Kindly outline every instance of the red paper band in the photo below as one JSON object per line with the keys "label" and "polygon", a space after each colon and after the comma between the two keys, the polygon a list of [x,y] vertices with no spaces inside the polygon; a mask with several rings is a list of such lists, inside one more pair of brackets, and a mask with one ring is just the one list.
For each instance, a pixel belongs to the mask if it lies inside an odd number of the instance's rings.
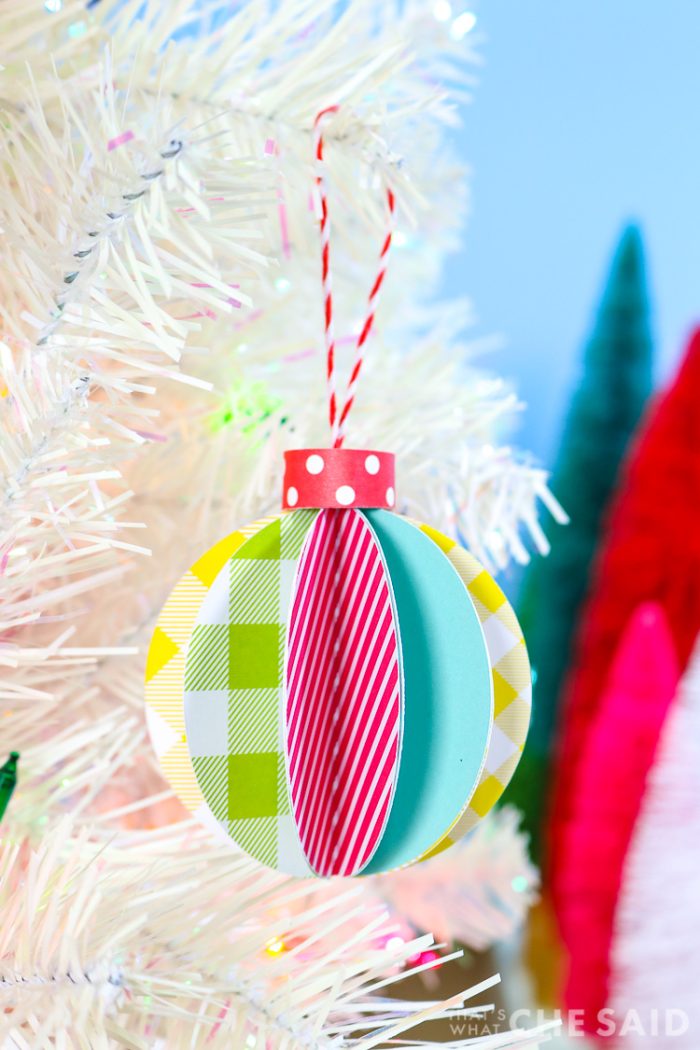
{"label": "red paper band", "polygon": [[285,472],[283,490],[283,509],[288,510],[299,508],[377,508],[393,510],[395,505],[395,458],[393,453],[341,448],[323,448],[285,451]]}

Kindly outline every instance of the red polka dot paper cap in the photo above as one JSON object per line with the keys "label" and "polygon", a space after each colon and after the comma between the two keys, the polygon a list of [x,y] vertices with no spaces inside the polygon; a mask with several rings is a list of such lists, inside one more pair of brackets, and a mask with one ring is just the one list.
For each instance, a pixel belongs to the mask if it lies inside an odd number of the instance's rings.
{"label": "red polka dot paper cap", "polygon": [[396,502],[395,479],[395,458],[392,453],[376,451],[339,448],[313,448],[287,451],[284,455],[285,469],[283,488],[283,509],[288,510],[306,508],[322,509],[355,508],[377,508],[393,510]]}

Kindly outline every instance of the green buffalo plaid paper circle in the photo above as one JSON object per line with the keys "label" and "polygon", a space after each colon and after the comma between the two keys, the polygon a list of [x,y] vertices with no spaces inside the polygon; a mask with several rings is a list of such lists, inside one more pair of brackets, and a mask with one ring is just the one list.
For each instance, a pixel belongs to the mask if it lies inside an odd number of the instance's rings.
{"label": "green buffalo plaid paper circle", "polygon": [[291,813],[284,753],[283,688],[286,629],[296,570],[303,544],[318,512],[302,509],[272,521],[238,548],[217,576],[202,605],[189,645],[186,664],[184,704],[188,746],[197,781],[215,819],[229,836],[258,861],[291,874],[311,875]]}

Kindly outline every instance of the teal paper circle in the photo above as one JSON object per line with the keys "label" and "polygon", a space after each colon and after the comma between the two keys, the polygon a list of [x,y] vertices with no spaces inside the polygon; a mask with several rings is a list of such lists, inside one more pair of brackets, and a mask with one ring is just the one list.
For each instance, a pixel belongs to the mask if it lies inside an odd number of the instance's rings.
{"label": "teal paper circle", "polygon": [[394,593],[402,648],[405,692],[403,744],[395,796],[383,838],[363,874],[374,874],[401,867],[417,860],[441,838],[463,810],[477,786],[486,755],[493,721],[492,677],[486,645],[479,620],[466,589],[453,566],[435,543],[411,523],[384,509],[364,511],[375,532],[384,556]]}

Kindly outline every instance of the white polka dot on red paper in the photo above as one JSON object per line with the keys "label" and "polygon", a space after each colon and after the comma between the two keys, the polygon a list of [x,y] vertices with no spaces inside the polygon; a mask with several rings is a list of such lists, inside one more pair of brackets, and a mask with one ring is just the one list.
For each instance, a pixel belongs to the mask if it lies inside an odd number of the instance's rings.
{"label": "white polka dot on red paper", "polygon": [[367,472],[371,475],[376,475],[380,469],[380,462],[378,457],[374,454],[371,454],[366,457],[364,465]]}
{"label": "white polka dot on red paper", "polygon": [[306,468],[307,472],[313,475],[318,475],[323,471],[325,464],[321,455],[315,453],[308,456],[306,460]]}
{"label": "white polka dot on red paper", "polygon": [[342,485],[335,491],[335,498],[339,505],[344,506],[349,506],[355,499],[355,491],[350,485]]}
{"label": "white polka dot on red paper", "polygon": [[297,504],[299,496],[298,492],[296,488],[292,486],[290,486],[287,491],[287,504],[291,507],[293,507]]}
{"label": "white polka dot on red paper", "polygon": [[393,487],[389,487],[386,492],[386,501],[389,506],[393,506],[395,501],[395,493]]}

